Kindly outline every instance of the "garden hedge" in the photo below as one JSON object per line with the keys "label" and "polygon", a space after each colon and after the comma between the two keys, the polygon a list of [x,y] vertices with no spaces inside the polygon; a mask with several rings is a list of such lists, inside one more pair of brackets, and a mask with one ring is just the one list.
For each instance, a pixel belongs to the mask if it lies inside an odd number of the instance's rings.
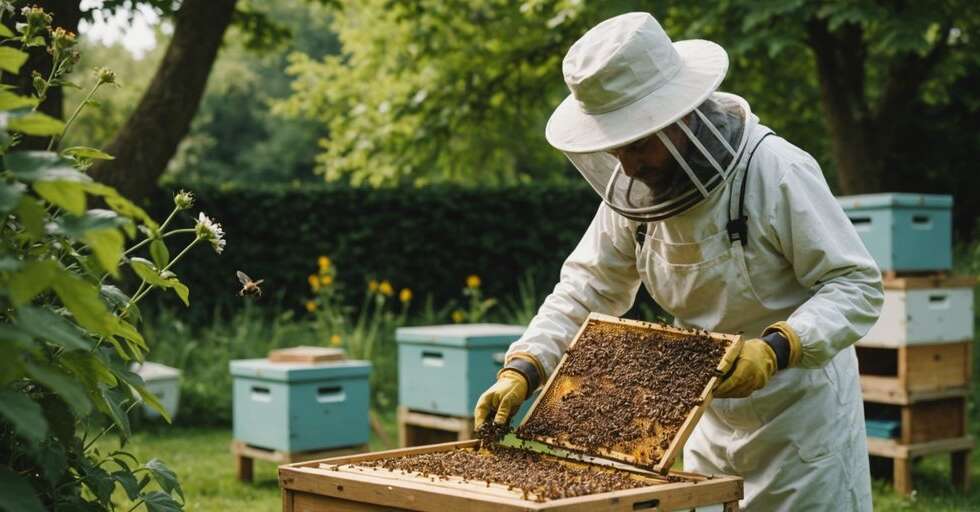
{"label": "garden hedge", "polygon": [[[318,255],[328,255],[337,267],[337,280],[353,304],[357,303],[369,279],[389,279],[396,289],[411,288],[417,300],[431,294],[438,305],[451,298],[458,298],[467,276],[474,273],[481,278],[485,295],[499,298],[515,296],[519,279],[533,269],[541,291],[549,291],[558,278],[560,265],[582,236],[599,204],[599,197],[585,185],[533,185],[496,188],[478,188],[444,185],[415,188],[354,188],[324,184],[256,187],[245,184],[194,183],[170,186],[194,191],[197,203],[191,212],[204,211],[220,222],[226,231],[227,247],[221,256],[206,250],[178,265],[177,274],[191,288],[191,302],[195,312],[209,311],[214,304],[239,299],[235,271],[241,269],[255,279],[265,279],[263,301],[281,300],[285,307],[300,307],[310,295],[306,277],[315,270]],[[170,207],[169,190],[152,207],[162,212]]]}

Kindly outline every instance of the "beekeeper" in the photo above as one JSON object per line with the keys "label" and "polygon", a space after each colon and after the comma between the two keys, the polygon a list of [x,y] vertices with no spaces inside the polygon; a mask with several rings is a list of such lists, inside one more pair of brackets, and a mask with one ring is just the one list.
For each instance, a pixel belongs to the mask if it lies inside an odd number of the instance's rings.
{"label": "beekeeper", "polygon": [[620,316],[630,308],[641,282],[677,325],[741,334],[749,339],[684,448],[684,469],[706,474],[738,474],[745,479],[743,507],[749,511],[802,510],[871,510],[870,476],[856,354],[852,346],[875,322],[883,300],[880,272],[829,189],[815,159],[759,123],[744,98],[715,91],[725,76],[729,61],[724,48],[702,39],[672,42],[657,21],[648,13],[629,13],[599,23],[572,46],[563,61],[563,74],[571,93],[555,110],[546,127],[547,142],[564,152],[603,200],[590,226],[561,269],[560,280],[522,336],[511,348],[497,382],[481,396],[474,415],[479,426],[494,409],[496,422],[504,422],[551,373],[590,311]]}

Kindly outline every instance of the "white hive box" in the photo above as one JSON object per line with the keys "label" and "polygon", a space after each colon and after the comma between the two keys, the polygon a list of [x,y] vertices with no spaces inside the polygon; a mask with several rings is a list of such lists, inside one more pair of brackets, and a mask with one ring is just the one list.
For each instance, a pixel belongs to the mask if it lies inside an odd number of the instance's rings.
{"label": "white hive box", "polygon": [[[156,396],[172,419],[176,416],[178,410],[180,389],[180,370],[161,364],[149,362],[145,362],[141,365],[134,365],[133,371],[139,375],[144,381],[147,389]],[[143,408],[146,417],[155,418],[160,416],[158,412],[144,403]]]}
{"label": "white hive box", "polygon": [[971,277],[913,277],[889,279],[884,280],[884,304],[878,321],[858,344],[864,346],[894,348],[900,346],[972,341],[974,333],[974,290],[975,280]]}

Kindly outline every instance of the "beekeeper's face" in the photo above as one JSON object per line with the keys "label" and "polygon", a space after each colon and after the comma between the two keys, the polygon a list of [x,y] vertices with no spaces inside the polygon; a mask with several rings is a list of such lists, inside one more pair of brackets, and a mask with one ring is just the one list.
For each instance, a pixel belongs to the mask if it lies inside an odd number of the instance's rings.
{"label": "beekeeper's face", "polygon": [[[680,166],[657,135],[652,134],[627,145],[612,149],[608,151],[620,161],[625,175],[643,183],[653,191],[661,190],[671,185],[683,173]],[[663,134],[667,136],[673,145],[683,154],[688,141],[685,135],[677,126],[672,124],[663,130]]]}

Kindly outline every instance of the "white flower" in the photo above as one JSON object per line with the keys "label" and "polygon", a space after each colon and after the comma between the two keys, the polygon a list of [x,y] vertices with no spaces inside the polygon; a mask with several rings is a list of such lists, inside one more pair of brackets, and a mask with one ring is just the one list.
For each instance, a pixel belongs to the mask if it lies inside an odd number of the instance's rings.
{"label": "white flower", "polygon": [[177,208],[182,210],[190,208],[193,206],[194,198],[192,193],[187,191],[182,190],[174,196],[174,202]]}
{"label": "white flower", "polygon": [[196,234],[198,239],[210,241],[216,253],[220,254],[223,250],[225,245],[224,234],[220,224],[213,221],[202,212],[200,212],[195,228]]}

